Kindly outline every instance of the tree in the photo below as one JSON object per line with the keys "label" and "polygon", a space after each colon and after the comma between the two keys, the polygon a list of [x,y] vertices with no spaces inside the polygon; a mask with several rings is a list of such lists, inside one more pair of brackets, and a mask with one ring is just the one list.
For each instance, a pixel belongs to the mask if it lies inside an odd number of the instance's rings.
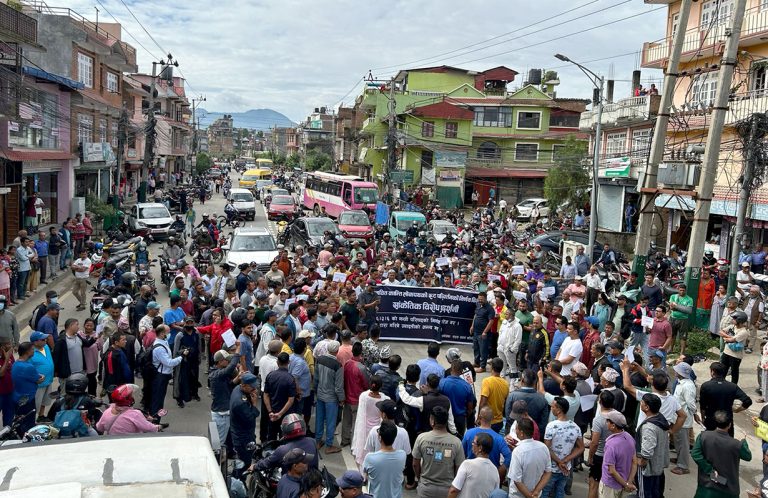
{"label": "tree", "polygon": [[301,163],[300,162],[300,157],[299,155],[294,153],[287,157],[286,162],[286,166],[290,168],[293,168],[300,167]]}
{"label": "tree", "polygon": [[196,171],[197,175],[203,175],[206,171],[210,169],[212,165],[211,159],[209,155],[201,152],[197,154],[196,161]]}
{"label": "tree", "polygon": [[331,171],[332,167],[332,160],[331,155],[312,149],[308,151],[307,150],[305,163],[307,171]]}
{"label": "tree", "polygon": [[591,176],[586,142],[569,137],[564,144],[564,148],[557,150],[555,157],[555,164],[549,171],[544,183],[544,194],[550,206],[569,211],[583,205],[589,197],[589,190],[591,182]]}

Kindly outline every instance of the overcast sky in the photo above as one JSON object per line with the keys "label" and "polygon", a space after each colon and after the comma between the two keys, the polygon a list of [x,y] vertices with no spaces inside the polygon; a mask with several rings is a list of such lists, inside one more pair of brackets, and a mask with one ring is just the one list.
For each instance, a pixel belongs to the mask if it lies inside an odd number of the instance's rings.
{"label": "overcast sky", "polygon": [[[237,112],[266,107],[283,113],[296,122],[304,119],[314,107],[353,102],[361,87],[344,97],[372,68],[374,77],[385,79],[400,69],[447,64],[478,71],[504,64],[520,73],[518,84],[530,68],[557,69],[561,79],[557,96],[590,98],[592,85],[578,69],[565,66],[552,55],[560,52],[579,62],[641,51],[643,43],[663,37],[667,6],[647,5],[641,0],[486,0],[482,1],[432,0],[375,2],[355,0],[302,1],[298,0],[192,0],[177,2],[152,0],[124,0],[162,48],[173,54],[188,82],[187,96],[203,94],[208,99],[202,106],[209,110]],[[140,72],[151,72],[151,61],[161,57],[162,52],[118,0],[71,0],[69,6],[92,20],[99,6],[101,21],[113,21],[112,14],[124,25],[123,39],[138,48]],[[617,98],[628,93],[632,69],[640,68],[638,53],[586,64],[595,72],[608,76],[612,68],[617,82]],[[644,85],[662,77],[659,71],[643,70]],[[643,15],[622,21],[617,20],[637,14]],[[145,49],[129,35],[135,36]],[[573,34],[594,27],[591,31]]]}

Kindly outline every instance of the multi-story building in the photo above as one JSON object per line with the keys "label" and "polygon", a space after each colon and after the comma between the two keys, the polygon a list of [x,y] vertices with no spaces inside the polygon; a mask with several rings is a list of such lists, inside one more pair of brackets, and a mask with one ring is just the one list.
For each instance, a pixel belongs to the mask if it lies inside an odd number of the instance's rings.
{"label": "multi-story building", "polygon": [[305,122],[300,125],[297,131],[299,135],[299,153],[302,157],[306,157],[308,150],[315,150],[332,156],[334,151],[333,136],[334,115],[328,113],[326,107],[319,108],[315,108],[313,113],[309,115]]}
{"label": "multi-story building", "polygon": [[[690,161],[685,161],[690,146],[704,145],[709,130],[717,85],[718,74],[725,44],[730,32],[735,0],[702,0],[692,4],[687,26],[678,26],[681,0],[646,0],[646,4],[668,4],[666,23],[660,40],[643,43],[642,68],[666,69],[671,51],[672,36],[679,29],[685,29],[683,48],[665,147],[664,162],[687,163],[686,168],[690,168]],[[721,146],[708,230],[708,240],[719,243],[720,256],[727,257],[731,243],[732,229],[735,223],[740,186],[739,181],[744,161],[737,127],[755,113],[764,114],[768,106],[768,3],[762,0],[748,0],[740,37],[737,63],[732,81]],[[668,244],[687,245],[695,202],[690,197],[659,194],[654,202],[662,212],[660,219],[665,225],[659,229]],[[753,192],[747,215],[750,243],[768,243],[768,188],[762,187]],[[695,183],[688,187],[695,190]]]}
{"label": "multi-story building", "polygon": [[271,135],[266,143],[269,143],[271,149],[287,156],[299,153],[299,135],[296,128],[292,127],[276,127],[271,130]]}
{"label": "multi-story building", "polygon": [[126,184],[125,193],[127,199],[138,199],[135,195],[138,190],[141,180],[141,172],[145,148],[145,129],[147,122],[145,112],[150,94],[150,87],[146,85],[131,75],[125,75],[124,80],[124,105],[127,113],[126,134],[121,170],[121,181]]}
{"label": "multi-story building", "polygon": [[354,166],[358,160],[358,131],[361,127],[365,116],[354,108],[344,107],[340,107],[335,117],[334,126],[335,130],[334,137],[334,155],[339,170],[346,173],[358,168]]}
{"label": "multi-story building", "polygon": [[223,117],[216,120],[209,126],[207,131],[208,139],[208,149],[210,154],[215,158],[221,159],[234,155],[234,143],[233,136],[234,130],[233,123],[233,119],[231,115],[224,115]]}
{"label": "multi-story building", "polygon": [[515,80],[517,72],[503,66],[479,72],[446,66],[401,70],[392,82],[369,81],[355,105],[358,111],[366,114],[360,133],[358,174],[381,182],[386,159],[390,94],[395,102],[398,149],[397,167],[405,173],[397,173],[396,181],[408,187],[417,185],[432,188],[443,206],[456,206],[470,200],[473,191],[477,190],[481,201],[487,201],[491,188],[509,202],[542,195],[543,182],[558,147],[569,137],[586,138],[578,129],[579,114],[584,110],[587,101],[555,97],[556,75],[541,83],[541,72],[531,74],[535,84],[524,84],[520,88],[508,90],[507,86]]}

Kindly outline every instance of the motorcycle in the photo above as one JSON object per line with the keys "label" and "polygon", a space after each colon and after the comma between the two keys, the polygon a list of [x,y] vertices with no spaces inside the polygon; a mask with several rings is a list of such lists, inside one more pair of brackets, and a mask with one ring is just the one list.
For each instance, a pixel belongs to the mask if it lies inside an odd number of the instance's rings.
{"label": "motorcycle", "polygon": [[193,263],[196,268],[200,268],[202,269],[213,264],[212,248],[206,246],[201,246],[198,250],[196,255],[193,260]]}
{"label": "motorcycle", "polygon": [[160,255],[161,273],[161,282],[166,286],[170,287],[172,283],[175,276],[178,272],[177,259],[167,259],[161,256]]}
{"label": "motorcycle", "polygon": [[109,298],[114,287],[113,286],[100,289],[96,287],[91,287],[94,294],[91,299],[89,306],[89,309],[91,318],[96,319],[102,311],[104,302],[108,298]]}
{"label": "motorcycle", "polygon": [[[136,274],[137,278],[136,285],[139,287],[146,285],[151,286],[153,294],[156,293],[155,280],[152,276],[150,272],[150,267],[153,266],[151,263],[137,263],[136,266]],[[156,259],[153,259],[152,262],[156,261]]]}

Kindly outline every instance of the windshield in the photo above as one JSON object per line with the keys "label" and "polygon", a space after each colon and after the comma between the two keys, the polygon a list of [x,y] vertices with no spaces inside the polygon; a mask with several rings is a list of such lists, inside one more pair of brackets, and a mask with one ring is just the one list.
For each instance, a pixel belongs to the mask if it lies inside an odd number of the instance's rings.
{"label": "windshield", "polygon": [[370,226],[368,216],[363,213],[355,212],[344,212],[339,215],[338,221],[340,225]]}
{"label": "windshield", "polygon": [[242,234],[234,236],[234,237],[229,251],[269,251],[276,250],[275,242],[270,235],[243,235]]}
{"label": "windshield", "polygon": [[519,206],[524,207],[532,207],[535,205],[536,201],[530,200],[526,200],[528,201],[523,201],[523,202],[519,204]]}
{"label": "windshield", "polygon": [[327,219],[317,219],[310,222],[309,220],[306,224],[309,236],[322,236],[325,231],[330,231],[335,234],[339,232],[336,226],[331,220]]}
{"label": "windshield", "polygon": [[241,178],[241,180],[246,181],[256,181],[260,178],[258,176],[254,175],[243,175]]}
{"label": "windshield", "polygon": [[453,234],[457,234],[457,231],[455,227],[451,225],[447,225],[438,224],[434,225],[434,233],[437,234],[445,234],[449,233]]}
{"label": "windshield", "polygon": [[293,199],[291,197],[282,195],[281,196],[277,196],[273,197],[272,202],[272,204],[279,205],[293,205],[294,203]]}
{"label": "windshield", "polygon": [[288,191],[284,189],[274,188],[276,189],[272,189],[271,193],[273,196],[286,196],[290,195]]}
{"label": "windshield", "polygon": [[401,231],[405,231],[412,226],[414,220],[419,228],[424,225],[424,221],[420,219],[406,218],[398,218],[396,224],[397,222],[397,229]]}
{"label": "windshield", "polygon": [[251,202],[254,200],[252,194],[243,192],[244,193],[236,193],[232,194],[232,200],[235,202]]}
{"label": "windshield", "polygon": [[373,204],[377,202],[378,193],[376,188],[370,187],[358,187],[354,189],[354,201],[357,203],[369,204]]}
{"label": "windshield", "polygon": [[170,214],[166,207],[162,206],[154,206],[148,207],[139,208],[139,219],[149,219],[166,218],[170,218]]}

